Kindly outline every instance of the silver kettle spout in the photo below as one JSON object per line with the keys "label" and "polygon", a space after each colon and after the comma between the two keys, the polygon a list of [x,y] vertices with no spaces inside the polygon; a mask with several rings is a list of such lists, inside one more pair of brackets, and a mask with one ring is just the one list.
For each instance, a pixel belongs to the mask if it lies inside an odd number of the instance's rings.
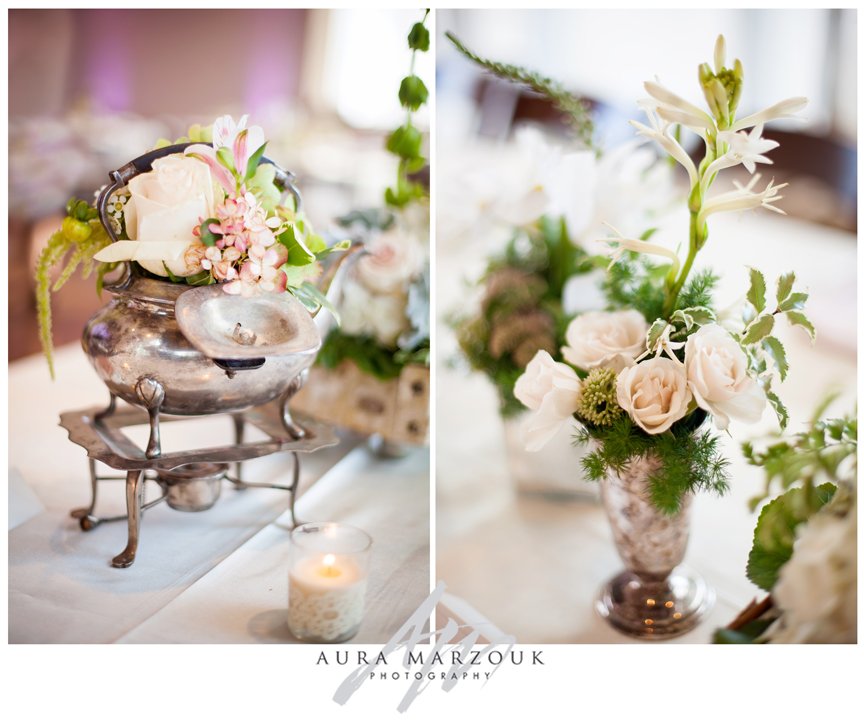
{"label": "silver kettle spout", "polygon": [[[355,241],[346,251],[328,265],[317,284],[318,288],[331,304],[335,304],[336,299],[340,291],[343,279],[348,269],[357,257],[366,251],[363,241]],[[312,314],[316,319],[323,306],[319,306]],[[315,323],[320,327],[320,322]]]}
{"label": "silver kettle spout", "polygon": [[[366,252],[366,248],[361,241],[357,241],[339,257],[329,264],[318,282],[318,288],[327,299],[331,306],[335,307],[342,289],[342,283],[348,270],[354,263],[356,259]],[[323,306],[319,305],[312,314],[319,332],[322,338],[327,337],[334,322],[333,313],[320,313]]]}

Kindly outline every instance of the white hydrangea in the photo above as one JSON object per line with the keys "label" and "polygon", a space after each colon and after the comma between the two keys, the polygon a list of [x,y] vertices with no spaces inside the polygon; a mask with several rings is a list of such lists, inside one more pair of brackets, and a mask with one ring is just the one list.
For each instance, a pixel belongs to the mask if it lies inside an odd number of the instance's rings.
{"label": "white hydrangea", "polygon": [[781,620],[765,635],[774,643],[855,643],[857,623],[857,508],[853,507],[843,518],[828,512],[819,513],[800,529],[792,557],[782,569],[773,593],[775,603],[782,613]]}
{"label": "white hydrangea", "polygon": [[340,308],[342,330],[345,334],[358,336],[367,335],[373,337],[381,344],[388,347],[394,347],[398,337],[411,327],[406,314],[407,293],[403,291],[388,293],[375,293],[353,278],[348,278],[345,283]]}

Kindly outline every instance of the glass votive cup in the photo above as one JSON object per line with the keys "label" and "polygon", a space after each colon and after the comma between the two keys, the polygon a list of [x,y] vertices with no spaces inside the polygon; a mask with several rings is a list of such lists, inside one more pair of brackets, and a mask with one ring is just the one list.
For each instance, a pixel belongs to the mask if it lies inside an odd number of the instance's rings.
{"label": "glass votive cup", "polygon": [[287,622],[290,631],[299,640],[312,643],[340,643],[351,639],[358,631],[364,616],[370,550],[373,539],[365,532],[352,526],[333,522],[303,524],[292,531],[289,569]]}

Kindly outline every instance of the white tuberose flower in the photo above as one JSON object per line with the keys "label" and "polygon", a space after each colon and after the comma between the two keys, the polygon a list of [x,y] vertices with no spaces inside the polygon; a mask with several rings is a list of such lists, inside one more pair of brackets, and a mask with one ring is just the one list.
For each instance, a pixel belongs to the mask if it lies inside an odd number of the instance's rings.
{"label": "white tuberose flower", "polygon": [[575,367],[585,370],[597,367],[609,367],[617,372],[629,365],[633,364],[635,358],[645,350],[645,338],[648,327],[644,318],[636,309],[612,312],[588,312],[576,317],[569,325],[565,334],[567,345],[562,348],[564,359]]}
{"label": "white tuberose flower", "polygon": [[771,160],[763,154],[779,146],[779,142],[761,138],[763,125],[759,124],[751,131],[749,135],[745,132],[722,131],[718,133],[718,140],[727,144],[729,148],[725,154],[711,165],[706,175],[712,172],[713,166],[723,160],[723,164],[716,167],[730,167],[737,164],[743,164],[752,175],[755,171],[755,162],[772,164]]}
{"label": "white tuberose flower", "polygon": [[609,226],[618,236],[600,239],[613,249],[611,266],[621,259],[625,251],[632,251],[638,253],[659,256],[671,260],[672,267],[669,271],[676,275],[680,267],[680,260],[676,253],[662,246],[642,240],[623,237],[619,231],[613,227]]}
{"label": "white tuberose flower", "polygon": [[557,362],[545,350],[540,350],[528,364],[523,374],[517,380],[514,389],[514,396],[527,407],[535,412],[526,424],[526,450],[530,452],[539,451],[568,421],[579,407],[582,389],[581,382],[573,369],[566,364]]}
{"label": "white tuberose flower", "polygon": [[698,222],[703,223],[707,217],[716,212],[721,212],[752,209],[760,207],[781,214],[786,214],[783,210],[771,204],[783,198],[778,192],[789,184],[773,185],[773,178],[761,192],[756,193],[751,190],[762,176],[756,173],[745,187],[734,181],[737,190],[722,193],[710,198],[705,202],[699,213]]}
{"label": "white tuberose flower", "polygon": [[655,357],[621,371],[618,376],[616,388],[618,402],[636,424],[649,434],[658,434],[667,430],[686,414],[691,395],[683,368],[668,358]]}
{"label": "white tuberose flower", "polygon": [[659,116],[668,122],[681,124],[691,129],[698,134],[704,134],[704,131],[716,129],[715,121],[709,114],[664,87],[657,82],[648,81],[643,84],[645,89],[656,102],[656,111]]}
{"label": "white tuberose flower", "polygon": [[738,344],[726,330],[715,324],[703,325],[696,333],[688,337],[685,347],[685,368],[689,385],[697,404],[713,415],[718,428],[725,429],[731,417],[750,423],[759,421],[766,403],[766,396],[760,385],[747,373],[747,358]]}
{"label": "white tuberose flower", "polygon": [[736,121],[732,125],[730,129],[736,131],[763,124],[773,120],[781,119],[792,118],[808,104],[808,99],[805,97],[794,97],[779,102],[769,107],[751,115]]}
{"label": "white tuberose flower", "polygon": [[629,123],[637,129],[637,134],[655,141],[672,157],[685,168],[689,177],[691,188],[698,182],[698,172],[695,165],[688,154],[676,139],[670,133],[671,123],[667,121],[661,122],[654,111],[656,104],[650,101],[642,101],[638,104],[643,108],[651,124],[651,128],[632,119]]}
{"label": "white tuberose flower", "polygon": [[719,132],[717,136],[718,143],[725,143],[728,148],[726,152],[711,163],[704,173],[701,182],[702,194],[706,194],[711,183],[716,175],[720,170],[742,164],[752,174],[756,171],[756,163],[774,164],[771,160],[763,154],[777,147],[779,143],[761,137],[763,126],[760,124],[753,129],[749,135],[744,131],[739,132],[727,131]]}

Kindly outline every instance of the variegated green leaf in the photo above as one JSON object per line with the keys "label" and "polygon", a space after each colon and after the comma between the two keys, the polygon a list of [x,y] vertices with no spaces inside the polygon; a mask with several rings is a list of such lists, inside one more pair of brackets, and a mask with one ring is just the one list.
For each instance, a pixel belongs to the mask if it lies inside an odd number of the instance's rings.
{"label": "variegated green leaf", "polygon": [[774,336],[768,336],[762,340],[762,346],[771,357],[780,375],[781,381],[785,379],[789,368],[784,346]]}
{"label": "variegated green leaf", "polygon": [[749,268],[750,278],[750,287],[747,294],[747,299],[760,314],[765,309],[766,303],[765,299],[766,287],[764,276],[760,271],[754,268]]}
{"label": "variegated green leaf", "polygon": [[657,319],[652,324],[647,332],[646,341],[647,347],[650,351],[654,351],[656,345],[668,324],[667,322],[661,319]]}
{"label": "variegated green leaf", "polygon": [[779,309],[783,311],[798,310],[802,309],[809,296],[807,293],[797,292],[789,295],[784,301],[779,304]]}
{"label": "variegated green leaf", "polygon": [[785,430],[789,418],[788,411],[785,406],[776,394],[770,391],[765,393],[769,402],[776,413],[781,430]]}
{"label": "variegated green leaf", "polygon": [[748,325],[742,341],[743,344],[750,344],[758,342],[769,335],[773,329],[774,325],[774,315],[767,314],[759,317]]}
{"label": "variegated green leaf", "polygon": [[778,305],[782,303],[790,294],[795,280],[795,272],[790,272],[778,276],[777,285],[776,297]]}
{"label": "variegated green leaf", "polygon": [[702,325],[716,321],[716,314],[710,309],[703,306],[695,306],[677,310],[670,318],[670,322],[674,325],[684,324],[687,330],[691,330],[694,325]]}
{"label": "variegated green leaf", "polygon": [[786,317],[791,324],[803,327],[810,336],[812,341],[815,341],[816,331],[814,327],[807,317],[802,312],[794,311],[789,311],[785,313]]}

